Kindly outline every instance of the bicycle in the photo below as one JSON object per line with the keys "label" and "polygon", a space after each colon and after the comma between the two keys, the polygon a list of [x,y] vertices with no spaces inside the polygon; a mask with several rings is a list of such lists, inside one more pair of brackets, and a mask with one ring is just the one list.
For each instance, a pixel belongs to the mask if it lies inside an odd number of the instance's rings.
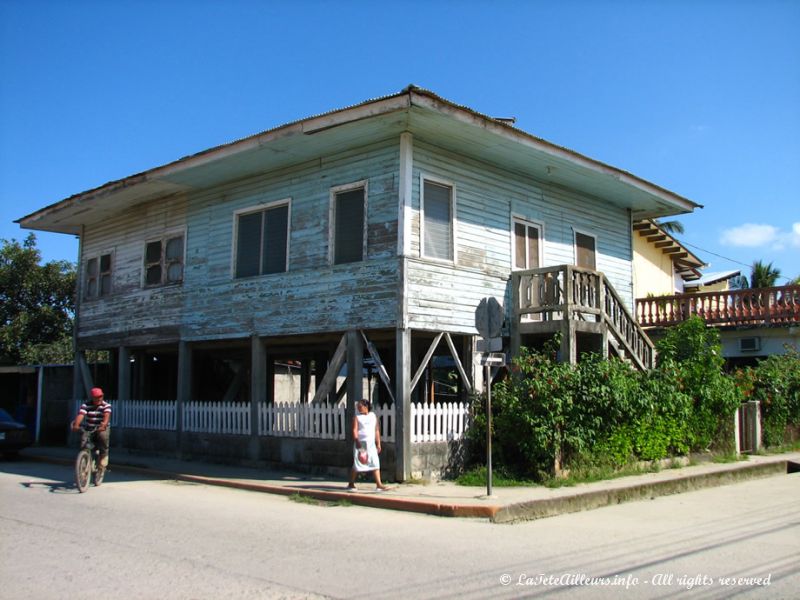
{"label": "bicycle", "polygon": [[[86,442],[79,451],[75,463],[75,475],[76,487],[80,493],[84,493],[88,488],[93,475],[95,486],[101,486],[106,470],[100,463],[99,452],[94,443],[92,435],[86,435]],[[97,429],[97,427],[90,428],[85,426],[84,430],[90,433],[94,433]]]}

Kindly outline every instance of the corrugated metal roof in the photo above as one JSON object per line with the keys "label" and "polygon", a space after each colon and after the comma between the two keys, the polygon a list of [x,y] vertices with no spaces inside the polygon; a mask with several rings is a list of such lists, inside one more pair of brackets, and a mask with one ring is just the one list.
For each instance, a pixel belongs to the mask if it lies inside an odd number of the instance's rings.
{"label": "corrugated metal roof", "polygon": [[[344,124],[352,123],[404,108],[391,100],[408,96],[406,107],[416,106],[445,118],[450,109],[454,109],[463,122],[469,123],[471,117],[474,131],[499,136],[508,153],[514,144],[522,144],[537,156],[549,156],[548,160],[572,164],[583,173],[584,178],[594,177],[598,181],[607,176],[617,180],[618,191],[637,190],[662,199],[665,203],[661,209],[664,215],[689,211],[701,205],[625,171],[580,154],[568,148],[554,144],[527,132],[504,120],[492,117],[463,105],[444,99],[431,91],[412,84],[400,91],[279,125],[254,134],[189,155],[157,167],[82,192],[50,205],[16,221],[24,226],[34,228],[61,227],[53,213],[60,212],[63,216],[65,207],[75,216],[76,210],[75,203],[121,194],[129,197],[141,188],[146,193],[169,193],[177,175],[189,169],[217,161],[226,160],[264,144],[271,144],[280,137],[298,133],[311,134]],[[676,208],[670,214],[663,209],[671,204]],[[325,118],[343,115],[325,124]],[[366,110],[374,104],[376,111]]]}

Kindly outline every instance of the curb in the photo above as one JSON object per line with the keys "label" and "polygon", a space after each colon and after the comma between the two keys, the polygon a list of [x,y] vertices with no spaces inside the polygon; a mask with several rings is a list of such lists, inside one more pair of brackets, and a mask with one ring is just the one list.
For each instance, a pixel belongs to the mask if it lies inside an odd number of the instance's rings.
{"label": "curb", "polygon": [[729,484],[751,479],[767,477],[788,473],[790,461],[784,460],[761,464],[732,466],[715,472],[680,476],[674,479],[635,484],[618,488],[585,492],[553,499],[534,500],[501,507],[491,520],[496,523],[511,523],[537,519],[609,506],[631,501],[643,500]]}
{"label": "curb", "polygon": [[[533,520],[620,504],[626,502],[645,500],[748,480],[796,472],[800,471],[800,465],[793,461],[786,459],[756,464],[736,464],[706,473],[681,475],[668,480],[639,483],[607,489],[582,491],[569,495],[508,504],[477,505],[412,499],[345,491],[330,491],[307,489],[199,475],[184,474],[137,466],[112,463],[113,469],[154,477],[285,496],[300,496],[328,502],[346,501],[355,505],[424,514],[443,517],[483,518],[495,523],[512,523]],[[74,464],[71,459],[49,456],[28,456],[34,460],[66,465]]]}
{"label": "curb", "polygon": [[[110,463],[109,470],[125,471],[157,478],[162,478],[201,484],[286,496],[299,495],[317,500],[334,502],[345,500],[355,505],[448,517],[480,518],[491,519],[503,508],[499,505],[468,505],[431,501],[425,501],[344,491],[340,492],[304,489],[218,478],[206,476],[177,473],[130,465]],[[28,456],[32,460],[72,466],[73,460],[56,457],[42,456]]]}

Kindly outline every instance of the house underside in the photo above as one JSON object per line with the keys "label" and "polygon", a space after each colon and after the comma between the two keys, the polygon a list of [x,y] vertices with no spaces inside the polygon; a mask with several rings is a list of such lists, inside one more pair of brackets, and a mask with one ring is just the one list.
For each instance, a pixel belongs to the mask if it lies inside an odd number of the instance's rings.
{"label": "house underside", "polygon": [[[83,355],[79,352],[78,386],[103,385],[114,406],[114,442],[130,449],[174,453],[186,458],[203,456],[240,462],[345,473],[352,465],[352,433],[349,427],[357,400],[368,398],[381,419],[383,444],[382,469],[390,478],[435,477],[454,466],[468,424],[470,395],[475,377],[472,366],[474,336],[411,330],[380,329],[293,336],[257,337],[107,349],[112,365],[107,381],[96,380]],[[86,391],[76,390],[76,398]],[[403,452],[403,463],[396,457]]]}

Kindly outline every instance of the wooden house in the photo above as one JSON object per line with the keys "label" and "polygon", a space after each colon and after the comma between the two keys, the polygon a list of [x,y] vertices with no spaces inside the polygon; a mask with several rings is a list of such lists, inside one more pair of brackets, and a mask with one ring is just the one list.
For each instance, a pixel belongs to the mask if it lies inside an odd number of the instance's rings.
{"label": "wooden house", "polygon": [[[643,369],[652,364],[652,346],[631,315],[633,222],[691,211],[697,204],[629,173],[531,135],[511,125],[411,85],[399,93],[280,126],[69,197],[18,220],[22,227],[80,236],[79,300],[76,315],[76,399],[93,383],[93,373],[82,354],[89,349],[109,350],[115,366],[106,385],[116,406],[117,441],[133,447],[283,464],[347,468],[350,462],[348,421],[356,399],[371,394],[385,428],[384,471],[396,480],[445,468],[464,426],[468,394],[481,387],[480,370],[473,367],[477,336],[476,309],[483,298],[496,298],[504,308],[503,345],[510,352],[559,331],[563,332],[562,357],[573,361],[586,349],[623,354]],[[285,403],[276,397],[276,376],[289,363],[297,374],[299,397]]]}

